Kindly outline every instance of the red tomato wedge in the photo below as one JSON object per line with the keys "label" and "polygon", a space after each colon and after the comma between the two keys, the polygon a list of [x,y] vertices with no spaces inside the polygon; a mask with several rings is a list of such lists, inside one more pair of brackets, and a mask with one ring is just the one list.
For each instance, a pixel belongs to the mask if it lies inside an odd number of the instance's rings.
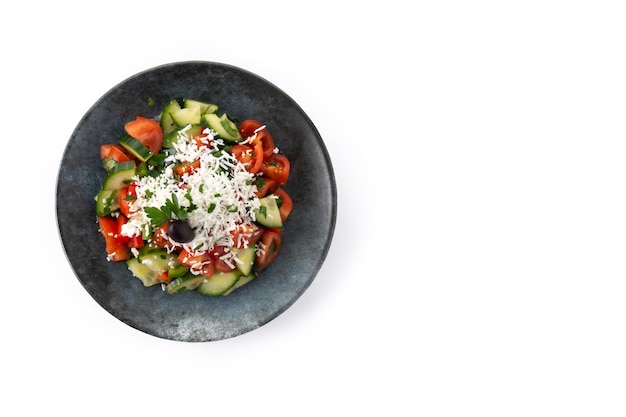
{"label": "red tomato wedge", "polygon": [[213,260],[209,252],[204,252],[200,254],[194,254],[190,252],[183,248],[177,258],[177,261],[182,264],[189,267],[193,272],[200,272],[200,274],[209,279],[214,273],[215,269],[215,265]]}
{"label": "red tomato wedge", "polygon": [[247,171],[254,174],[258,173],[262,166],[264,158],[263,151],[261,143],[258,139],[254,139],[250,145],[237,144],[232,146],[231,152],[236,159],[245,166]]}
{"label": "red tomato wedge", "polygon": [[162,149],[163,143],[163,132],[160,125],[156,120],[138,116],[135,120],[130,122],[125,125],[125,130],[127,134],[141,142],[145,146],[154,154],[158,153]]}
{"label": "red tomato wedge", "polygon": [[255,261],[255,266],[260,270],[264,269],[274,262],[282,246],[282,238],[281,233],[271,230],[265,230],[262,235],[259,241],[260,250],[258,252]]}
{"label": "red tomato wedge", "polygon": [[237,225],[235,229],[231,232],[233,239],[234,247],[239,249],[248,247],[254,245],[258,240],[263,233],[263,229],[252,222],[251,224],[243,224]]}
{"label": "red tomato wedge", "polygon": [[100,156],[104,166],[107,171],[110,170],[111,166],[110,161],[113,161],[117,163],[123,162],[131,160],[130,156],[128,155],[120,145],[114,144],[101,144],[100,152]]}
{"label": "red tomato wedge", "polygon": [[243,121],[240,126],[240,132],[243,138],[247,138],[257,133],[257,139],[261,142],[262,146],[263,152],[264,157],[268,157],[273,154],[275,145],[274,140],[268,129],[266,127],[262,129],[263,125],[260,121],[249,119]]}
{"label": "red tomato wedge", "polygon": [[215,246],[210,252],[211,257],[215,266],[215,269],[220,272],[226,273],[234,271],[236,269],[236,265],[233,261],[229,262],[225,259],[227,259],[227,253],[231,250],[225,246]]}
{"label": "red tomato wedge", "polygon": [[264,159],[261,169],[261,172],[266,176],[274,180],[278,185],[282,185],[286,183],[288,179],[290,171],[290,162],[287,157],[281,154],[273,154],[269,157]]}
{"label": "red tomato wedge", "polygon": [[110,260],[116,262],[129,259],[131,254],[129,248],[121,237],[120,232],[120,224],[116,219],[106,216],[98,217],[99,229],[105,240],[105,248]]}
{"label": "red tomato wedge", "polygon": [[273,194],[279,197],[277,202],[282,221],[285,222],[285,221],[291,212],[293,208],[293,202],[291,198],[287,192],[282,188],[277,188]]}
{"label": "red tomato wedge", "polygon": [[256,177],[255,184],[257,188],[255,195],[260,198],[262,198],[269,194],[272,194],[276,189],[278,185],[273,179],[266,177]]}
{"label": "red tomato wedge", "polygon": [[193,174],[193,172],[200,168],[201,164],[200,160],[195,160],[197,161],[183,163],[174,167],[173,170],[179,177],[181,177],[186,174],[189,175]]}
{"label": "red tomato wedge", "polygon": [[133,182],[127,186],[121,188],[119,194],[119,202],[120,210],[125,217],[130,217],[131,215],[130,207],[137,196],[136,191],[136,183]]}

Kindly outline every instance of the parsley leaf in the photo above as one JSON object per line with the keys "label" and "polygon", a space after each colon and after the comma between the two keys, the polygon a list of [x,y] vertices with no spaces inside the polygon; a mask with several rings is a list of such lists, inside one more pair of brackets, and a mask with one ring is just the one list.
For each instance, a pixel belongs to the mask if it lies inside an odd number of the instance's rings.
{"label": "parsley leaf", "polygon": [[144,210],[146,214],[150,219],[151,225],[155,228],[159,227],[171,220],[188,220],[188,213],[184,208],[180,206],[176,195],[173,193],[171,198],[166,200],[165,204],[159,208],[153,207],[145,207]]}
{"label": "parsley leaf", "polygon": [[150,219],[151,224],[154,228],[158,228],[170,220],[169,214],[161,209],[154,207],[145,207],[144,210],[146,214]]}

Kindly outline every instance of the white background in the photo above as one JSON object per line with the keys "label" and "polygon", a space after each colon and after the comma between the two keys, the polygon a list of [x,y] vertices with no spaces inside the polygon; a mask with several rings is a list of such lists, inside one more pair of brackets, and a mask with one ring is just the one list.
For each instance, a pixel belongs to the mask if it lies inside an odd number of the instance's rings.
{"label": "white background", "polygon": [[[193,415],[248,416],[334,416],[357,415],[416,416],[617,416],[626,415],[626,220],[626,6],[621,1],[391,1],[381,2],[131,2],[14,2],[3,11],[1,88],[4,249],[0,303],[2,318],[0,415],[176,416]],[[333,162],[338,190],[338,218],[331,250],[314,283],[289,310],[260,329],[229,340],[198,345],[162,340],[132,329],[103,310],[81,286],[67,262],[58,237],[55,208],[56,175],[65,146],[80,118],[100,96],[127,77],[156,65],[183,60],[218,61],[242,67],[277,85],[299,104],[319,129]]]}

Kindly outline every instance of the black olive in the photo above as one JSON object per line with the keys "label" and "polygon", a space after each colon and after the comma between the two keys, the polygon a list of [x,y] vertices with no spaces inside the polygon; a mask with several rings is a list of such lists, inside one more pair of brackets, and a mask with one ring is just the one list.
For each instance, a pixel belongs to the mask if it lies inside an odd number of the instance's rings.
{"label": "black olive", "polygon": [[169,223],[168,230],[168,234],[171,239],[177,242],[182,243],[186,243],[192,241],[195,235],[195,232],[187,222],[180,220],[174,220]]}

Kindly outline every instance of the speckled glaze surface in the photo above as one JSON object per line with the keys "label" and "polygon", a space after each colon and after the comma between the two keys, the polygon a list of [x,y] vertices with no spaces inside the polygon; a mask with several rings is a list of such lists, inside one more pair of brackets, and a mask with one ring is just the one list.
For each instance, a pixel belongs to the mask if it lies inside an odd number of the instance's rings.
{"label": "speckled glaze surface", "polygon": [[[293,100],[276,86],[248,71],[225,64],[200,61],[190,61],[162,65],[132,76],[105,93],[86,113],[78,124],[68,142],[59,169],[56,194],[56,211],[59,233],[67,258],[79,281],[95,301],[115,317],[130,326],[151,335],[166,339],[188,342],[209,342],[234,337],[256,329],[277,317],[294,303],[311,284],[322,265],[329,250],[335,226],[337,205],[337,192],[331,161],[322,139],[311,120]],[[294,208],[284,227],[282,250],[276,262],[260,273],[259,278],[225,297],[208,297],[192,291],[169,296],[158,286],[146,288],[127,268],[125,263],[113,263],[106,260],[104,241],[98,229],[94,198],[101,186],[105,174],[99,159],[100,144],[114,142],[121,136],[124,123],[138,116],[156,117],[169,99],[186,97],[216,103],[224,111],[240,120],[251,118],[263,121],[270,129],[278,147],[290,159],[292,168],[289,181],[285,187],[293,199]]]}

